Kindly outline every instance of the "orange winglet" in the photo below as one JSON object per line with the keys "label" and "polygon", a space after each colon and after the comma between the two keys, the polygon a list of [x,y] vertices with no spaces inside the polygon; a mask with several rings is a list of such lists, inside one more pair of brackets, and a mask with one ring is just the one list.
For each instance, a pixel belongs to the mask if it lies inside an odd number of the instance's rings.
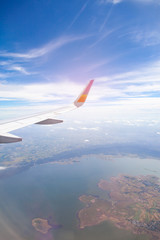
{"label": "orange winglet", "polygon": [[90,81],[85,88],[78,98],[74,101],[74,105],[77,107],[79,107],[85,103],[83,102],[85,102],[91,87],[94,81],[95,80],[90,80]]}
{"label": "orange winglet", "polygon": [[81,96],[78,100],[78,102],[85,102],[85,101],[87,97],[87,95],[81,95]]}

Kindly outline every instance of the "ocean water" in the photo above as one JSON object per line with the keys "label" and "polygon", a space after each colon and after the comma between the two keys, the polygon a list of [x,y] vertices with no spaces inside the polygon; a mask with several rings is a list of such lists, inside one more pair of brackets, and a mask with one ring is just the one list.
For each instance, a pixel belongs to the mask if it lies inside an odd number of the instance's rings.
{"label": "ocean water", "polygon": [[[81,157],[79,162],[64,165],[48,163],[47,164],[37,165],[27,170],[20,173],[0,180],[0,240],[85,240],[148,240],[149,236],[135,235],[128,231],[116,228],[111,222],[104,222],[96,226],[79,229],[78,224],[77,212],[84,206],[78,199],[81,194],[88,194],[99,195],[103,197],[104,193],[97,185],[100,179],[108,179],[119,174],[140,175],[154,175],[160,177],[160,160],[148,158],[140,158],[132,156],[114,156],[111,161],[102,159],[98,154]],[[50,230],[47,234],[43,234],[35,230],[32,225],[32,218],[53,219],[55,224],[61,224],[60,228]]]}

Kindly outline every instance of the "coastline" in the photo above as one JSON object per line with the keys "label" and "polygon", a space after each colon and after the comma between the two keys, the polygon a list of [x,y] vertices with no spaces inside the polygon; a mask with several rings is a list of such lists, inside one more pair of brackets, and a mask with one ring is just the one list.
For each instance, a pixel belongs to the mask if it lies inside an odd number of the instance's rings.
{"label": "coastline", "polygon": [[145,159],[152,158],[156,160],[159,160],[160,151],[153,150],[147,149],[142,146],[136,146],[138,145],[131,146],[130,144],[126,145],[120,144],[109,144],[111,145],[90,146],[89,148],[85,148],[75,149],[71,151],[66,151],[59,153],[56,154],[51,157],[45,158],[41,158],[36,160],[24,161],[20,161],[13,165],[12,162],[11,162],[5,166],[5,162],[3,166],[2,167],[3,162],[1,162],[0,171],[0,179],[6,177],[8,177],[21,172],[27,170],[31,167],[42,164],[51,163],[66,164],[79,162],[81,159],[93,156],[98,156],[105,161],[114,161],[115,156],[116,157],[121,157],[140,158]]}

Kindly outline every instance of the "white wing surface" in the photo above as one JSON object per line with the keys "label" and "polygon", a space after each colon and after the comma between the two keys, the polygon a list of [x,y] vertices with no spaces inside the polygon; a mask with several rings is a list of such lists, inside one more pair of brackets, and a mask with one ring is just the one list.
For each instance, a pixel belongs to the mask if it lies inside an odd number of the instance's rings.
{"label": "white wing surface", "polygon": [[73,110],[83,105],[86,99],[90,89],[92,85],[94,80],[91,80],[87,85],[83,91],[77,99],[73,103],[68,106],[64,107],[62,107],[53,111],[43,113],[39,114],[29,117],[23,118],[18,120],[12,121],[5,123],[0,124],[0,143],[9,143],[22,141],[22,138],[19,137],[9,133],[10,132],[14,130],[28,126],[32,124],[44,124],[42,125],[51,124],[55,124],[63,122],[63,120],[59,120],[55,118],[60,114]]}

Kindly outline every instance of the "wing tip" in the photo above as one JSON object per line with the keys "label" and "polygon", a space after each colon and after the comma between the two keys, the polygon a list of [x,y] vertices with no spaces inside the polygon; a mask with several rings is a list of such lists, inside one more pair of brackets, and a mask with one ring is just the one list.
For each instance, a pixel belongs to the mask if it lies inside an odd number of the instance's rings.
{"label": "wing tip", "polygon": [[74,102],[74,104],[77,108],[78,107],[82,106],[85,102],[89,93],[90,90],[94,81],[94,79],[90,80],[88,84],[87,84],[85,88],[79,96]]}

